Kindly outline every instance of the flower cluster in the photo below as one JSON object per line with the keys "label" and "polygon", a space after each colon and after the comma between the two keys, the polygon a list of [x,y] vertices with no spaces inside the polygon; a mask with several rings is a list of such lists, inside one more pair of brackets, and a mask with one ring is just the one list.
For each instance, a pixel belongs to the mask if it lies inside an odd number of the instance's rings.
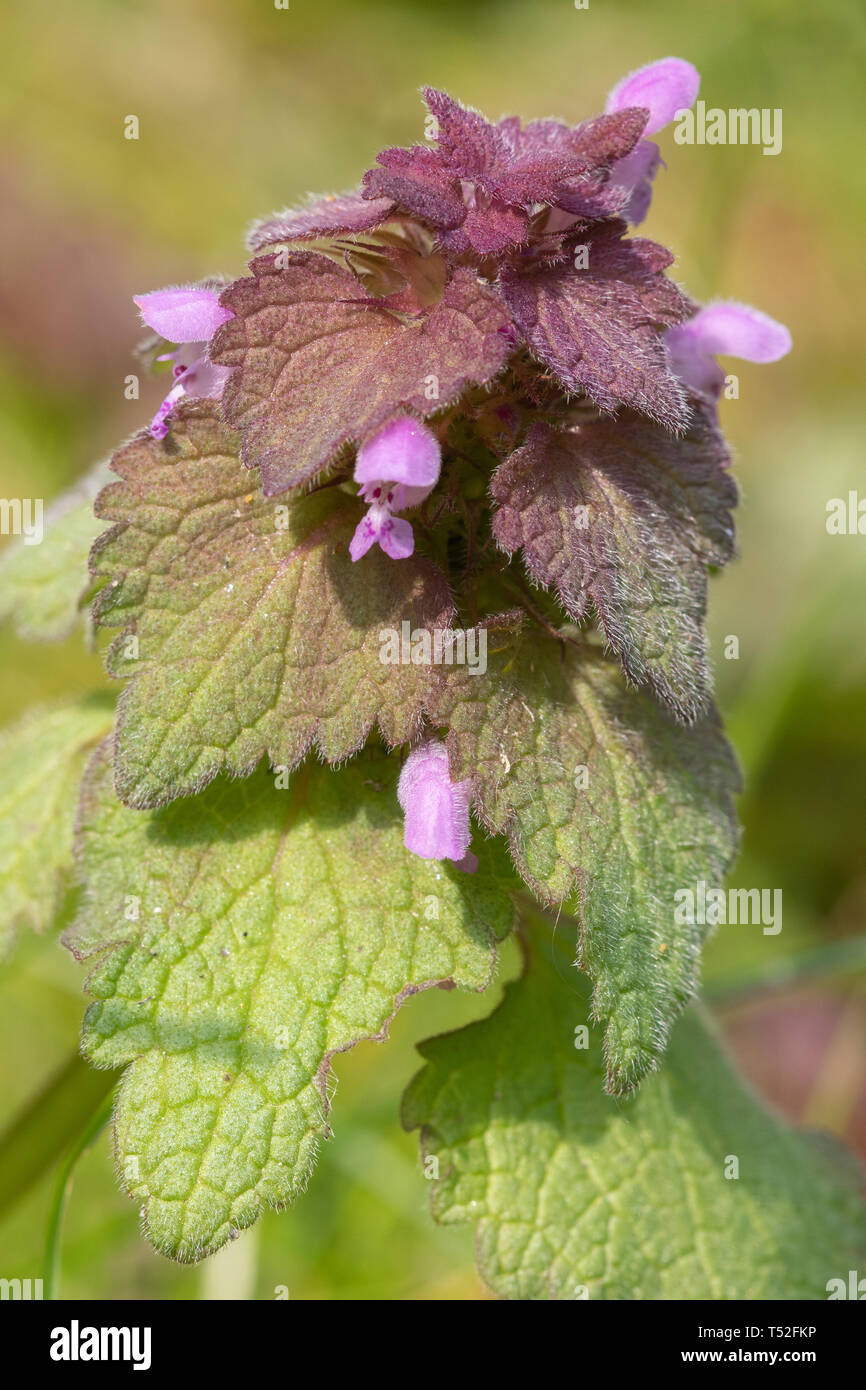
{"label": "flower cluster", "polygon": [[[790,349],[788,330],[757,310],[728,301],[697,307],[665,273],[673,258],[663,246],[628,233],[648,212],[661,157],[653,136],[696,100],[700,77],[689,62],[669,57],[626,76],[611,92],[604,114],[574,126],[551,120],[491,122],[438,90],[426,90],[433,140],[382,151],[356,191],[276,214],[253,227],[251,276],[221,288],[212,282],[158,291],[135,299],[144,321],[165,343],[160,359],[173,362],[173,382],[149,429],[155,440],[166,438],[182,397],[219,399],[225,424],[240,433],[242,462],[260,469],[265,497],[331,485],[363,504],[347,553],[360,574],[375,546],[397,566],[414,556],[417,536],[405,513],[418,508],[426,559],[468,556],[464,571],[442,578],[460,604],[472,578],[472,605],[478,611],[475,551],[502,561],[521,548],[533,580],[559,593],[568,617],[582,619],[591,598],[609,644],[632,680],[646,683],[680,718],[693,719],[707,698],[684,670],[701,642],[703,569],[695,578],[695,559],[721,564],[728,552],[724,519],[709,542],[693,545],[673,530],[652,536],[636,527],[644,559],[664,589],[681,554],[681,590],[691,588],[679,662],[657,670],[616,608],[626,583],[604,585],[618,562],[614,535],[596,537],[592,555],[579,537],[559,536],[564,498],[579,505],[578,465],[594,476],[629,473],[626,493],[651,497],[662,488],[639,462],[652,454],[693,477],[713,477],[721,514],[731,505],[715,414],[724,379],[718,355],[771,363]],[[451,780],[448,746],[425,731],[409,750],[398,787],[409,851],[473,868],[469,845],[473,779]],[[474,472],[499,465],[489,483],[494,517],[462,471],[468,458]],[[424,504],[444,481],[442,503]]]}

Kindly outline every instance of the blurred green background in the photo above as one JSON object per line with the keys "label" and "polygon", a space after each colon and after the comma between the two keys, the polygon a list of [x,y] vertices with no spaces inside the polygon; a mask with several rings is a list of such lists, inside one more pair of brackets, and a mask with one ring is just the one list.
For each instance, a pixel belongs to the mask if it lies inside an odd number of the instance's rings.
{"label": "blurred green background", "polygon": [[[697,7],[688,0],[593,0],[581,11],[569,0],[396,3],[296,0],[284,11],[268,0],[82,0],[73,8],[32,0],[5,10],[0,55],[0,198],[0,357],[5,385],[0,416],[0,495],[52,497],[150,415],[162,391],[146,382],[141,402],[126,402],[123,388],[139,326],[130,295],[244,265],[243,232],[251,219],[306,195],[352,187],[382,145],[408,143],[422,134],[421,84],[440,85],[489,114],[556,115],[572,122],[601,110],[606,92],[625,71],[672,52],[697,64],[707,105],[783,108],[784,150],[772,159],[755,147],[677,147],[667,131],[653,208],[643,230],[676,250],[675,274],[697,298],[732,297],[753,303],[791,326],[796,351],[771,368],[737,364],[741,397],[722,406],[743,491],[739,560],[714,583],[710,623],[721,705],[746,772],[744,849],[732,883],[784,890],[784,927],[775,937],[748,926],[720,928],[706,955],[706,990],[741,1064],[768,1098],[798,1123],[831,1129],[866,1156],[866,995],[864,807],[866,780],[866,648],[863,621],[866,537],[827,535],[826,501],[866,487],[862,432],[862,309],[858,303],[866,181],[858,134],[863,128],[866,12],[858,0],[735,0]],[[62,1295],[78,1298],[272,1297],[284,1285],[292,1298],[484,1298],[474,1267],[470,1228],[433,1229],[414,1137],[399,1130],[398,1095],[417,1066],[413,1041],[486,1013],[495,1001],[429,992],[403,1008],[386,1046],[366,1044],[336,1061],[335,1142],[325,1146],[309,1192],[292,1211],[269,1216],[204,1268],[175,1268],[139,1240],[136,1210],[117,1189],[106,1134],[79,1164],[64,1231]],[[82,1009],[82,971],[52,939],[22,939],[0,977],[0,1129],[74,1051]],[[0,724],[35,703],[102,682],[101,661],[75,636],[61,646],[31,647],[0,633]],[[47,1176],[0,1223],[3,1274],[37,1276],[52,1182]],[[140,140],[123,139],[125,116],[139,116]],[[727,636],[739,637],[739,658],[724,659]],[[517,971],[511,946],[503,954],[503,978]]]}

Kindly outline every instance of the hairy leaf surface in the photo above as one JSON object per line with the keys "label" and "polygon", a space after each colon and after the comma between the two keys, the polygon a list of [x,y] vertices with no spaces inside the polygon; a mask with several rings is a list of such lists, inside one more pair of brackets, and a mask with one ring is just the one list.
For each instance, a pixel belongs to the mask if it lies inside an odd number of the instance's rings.
{"label": "hairy leaf surface", "polygon": [[220,779],[199,798],[152,812],[129,811],[114,797],[108,756],[95,760],[82,805],[80,859],[87,894],[78,925],[66,939],[78,956],[114,946],[92,973],[88,987],[96,999],[85,1020],[84,1050],[98,1066],[130,1065],[120,1091],[115,1121],[119,1170],[131,1195],[144,1207],[147,1233],[159,1250],[182,1260],[201,1258],[255,1220],[265,1206],[290,1202],[307,1185],[320,1139],[327,1136],[328,1082],[332,1057],[364,1038],[383,1038],[401,1001],[420,990],[445,981],[480,991],[494,970],[495,940],[510,929],[513,912],[504,884],[484,864],[474,876],[406,852],[396,795],[397,759],[366,754],[341,771],[308,764],[289,791],[278,791],[263,770],[242,783]]}
{"label": "hairy leaf surface", "polygon": [[110,477],[107,463],[101,463],[47,508],[44,517],[44,538],[39,545],[29,545],[19,540],[5,549],[0,557],[0,622],[11,621],[21,638],[36,641],[56,641],[65,638],[81,618],[83,601],[89,588],[87,562],[89,550],[102,528],[94,513],[94,498]]}
{"label": "hairy leaf surface", "polygon": [[609,1299],[688,1300],[824,1299],[827,1281],[863,1264],[863,1211],[854,1174],[836,1168],[817,1148],[770,1116],[734,1076],[703,1019],[691,1009],[676,1025],[664,1071],[647,1080],[637,1096],[623,1104],[603,1095],[601,1047],[590,1029],[588,1049],[577,1045],[588,1018],[587,990],[564,978],[567,966],[554,967],[540,942],[522,980],[508,986],[504,1001],[490,1018],[420,1045],[427,1064],[408,1088],[402,1112],[407,1129],[421,1126],[423,1155],[439,1161],[431,1206],[439,1223],[477,1222],[477,1256],[482,1277],[504,1298],[539,1300]]}
{"label": "hairy leaf surface", "polygon": [[32,711],[0,734],[0,957],[10,948],[16,929],[25,924],[40,932],[49,927],[60,904],[72,864],[73,829],[80,782],[89,755],[111,727],[114,703],[102,695]]}
{"label": "hairy leaf surface", "polygon": [[704,627],[708,565],[723,565],[733,552],[734,530],[730,511],[737,499],[736,487],[727,469],[728,453],[719,429],[707,415],[698,412],[687,435],[678,439],[657,425],[637,417],[592,422],[565,433],[535,425],[526,445],[515,452],[495,473],[490,492],[499,505],[492,524],[497,541],[509,554],[521,549],[533,579],[555,589],[569,616],[580,621],[593,605],[607,640],[633,682],[647,685],[684,720],[692,720],[706,708],[712,688]]}
{"label": "hairy leaf surface", "polygon": [[401,409],[431,415],[456,399],[468,385],[486,382],[501,370],[509,350],[508,317],[498,297],[480,284],[473,272],[458,268],[436,307],[410,318],[396,314],[366,296],[355,278],[323,256],[297,251],[282,270],[274,256],[263,256],[252,262],[253,277],[239,280],[221,297],[236,316],[220,329],[211,347],[212,360],[235,369],[224,393],[224,417],[243,432],[242,460],[249,467],[261,467],[264,492],[271,496],[302,484],[320,473],[344,444],[365,439]]}
{"label": "hairy leaf surface", "polygon": [[294,768],[314,742],[328,761],[340,761],[356,751],[377,724],[390,744],[404,742],[418,728],[430,667],[382,664],[380,633],[405,621],[431,629],[447,625],[452,609],[445,578],[432,564],[414,557],[396,564],[377,548],[353,566],[347,544],[363,512],[356,500],[335,489],[277,504],[262,497],[237,457],[237,438],[220,423],[214,402],[183,403],[164,442],[141,434],[117,454],[113,466],[123,479],[100,497],[99,516],[119,523],[94,546],[93,571],[108,581],[95,606],[100,624],[125,627],[110,651],[111,673],[134,678],[120,704],[117,739],[117,786],[128,803],[146,807],[198,790],[222,770],[246,776],[265,753],[276,767]]}
{"label": "hairy leaf surface", "polygon": [[682,319],[687,311],[687,302],[675,284],[662,274],[673,258],[665,248],[643,238],[623,239],[623,222],[603,223],[584,243],[589,261],[584,269],[578,260],[546,266],[505,267],[501,281],[503,295],[534,354],[551,369],[568,391],[583,391],[603,410],[613,413],[625,406],[647,415],[671,429],[681,429],[688,423],[688,411],[682,387],[670,372],[659,330]]}
{"label": "hairy leaf surface", "polygon": [[444,681],[431,715],[447,728],[452,778],[473,777],[477,812],[489,830],[507,835],[516,866],[540,901],[578,914],[582,928],[577,962],[593,980],[593,1017],[606,1022],[607,1086],[613,1093],[627,1090],[658,1064],[675,1017],[695,990],[704,925],[676,922],[676,889],[694,887],[697,880],[718,886],[733,856],[737,836],[732,801],[739,777],[715,713],[689,728],[676,723],[649,697],[626,687],[619,672],[590,649],[581,652],[533,632],[515,641],[491,642],[486,676],[456,670]]}
{"label": "hairy leaf surface", "polygon": [[438,89],[425,88],[424,97],[435,122],[436,144],[382,150],[377,157],[377,167],[366,172],[363,185],[367,198],[389,198],[439,229],[439,244],[458,254],[473,252],[485,256],[515,249],[528,239],[532,206],[541,202],[570,208],[579,189],[584,196],[580,211],[590,218],[607,215],[602,191],[612,163],[627,154],[638,140],[648,117],[642,109],[621,110],[571,128],[553,120],[533,121],[522,130],[518,118],[507,118],[495,125]]}
{"label": "hairy leaf surface", "polygon": [[356,192],[313,199],[303,207],[285,210],[255,223],[246,239],[249,250],[258,251],[272,244],[341,233],[355,234],[374,228],[386,220],[393,208],[393,203],[386,199],[369,201]]}

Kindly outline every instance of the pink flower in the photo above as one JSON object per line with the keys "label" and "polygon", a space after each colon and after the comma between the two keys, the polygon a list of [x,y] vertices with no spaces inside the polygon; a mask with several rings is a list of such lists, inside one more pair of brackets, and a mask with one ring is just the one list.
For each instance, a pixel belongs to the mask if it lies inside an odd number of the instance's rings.
{"label": "pink flower", "polygon": [[696,99],[700,82],[699,74],[692,64],[678,58],[668,57],[647,65],[628,74],[609,93],[605,111],[611,113],[627,108],[642,107],[650,112],[643,134],[648,135],[656,133],[671,121],[678,111],[690,108]]}
{"label": "pink flower", "polygon": [[630,197],[620,212],[623,219],[636,226],[644,220],[648,212],[652,197],[652,184],[659,168],[663,163],[658,145],[653,141],[641,139],[630,153],[613,165],[609,183],[630,190]]}
{"label": "pink flower", "polygon": [[441,465],[441,450],[435,435],[424,425],[408,415],[403,415],[383,427],[363,445],[358,454],[354,474],[355,481],[361,484],[361,496],[368,505],[368,512],[358,525],[350,544],[350,555],[353,562],[359,560],[375,542],[393,559],[407,558],[414,552],[414,536],[410,523],[393,514],[422,502],[438,481]]}
{"label": "pink flower", "polygon": [[[607,100],[606,113],[612,113],[627,108],[640,107],[648,109],[649,117],[643,132],[644,136],[656,133],[671,121],[679,111],[690,108],[696,99],[700,84],[700,77],[696,69],[685,60],[669,57],[643,67],[629,74],[614,87]],[[662,161],[658,147],[655,142],[642,138],[631,152],[611,168],[610,183],[631,189],[631,198],[621,214],[628,221],[636,225],[645,219],[651,200],[653,180]]]}
{"label": "pink flower", "polygon": [[222,394],[230,369],[211,364],[207,351],[208,342],[217,328],[233,317],[233,313],[220,304],[218,290],[186,286],[133,297],[144,323],[164,338],[179,345],[176,350],[158,359],[173,361],[173,385],[151,422],[151,434],[156,438],[163,438],[167,433],[167,418],[182,395],[217,398]]}
{"label": "pink flower", "polygon": [[786,327],[755,308],[731,301],[710,304],[684,323],[670,328],[665,332],[665,341],[672,371],[685,383],[701,393],[716,399],[722,394],[726,375],[716,361],[716,354],[731,355],[753,362],[764,363],[776,361],[788,353],[792,345],[791,335]]}
{"label": "pink flower", "polygon": [[475,872],[478,866],[477,857],[468,850],[471,834],[469,814],[470,779],[455,783],[450,780],[448,752],[444,743],[432,739],[414,749],[409,755],[400,775],[397,792],[399,802],[405,816],[404,844],[409,851],[425,859],[451,859],[466,872]]}

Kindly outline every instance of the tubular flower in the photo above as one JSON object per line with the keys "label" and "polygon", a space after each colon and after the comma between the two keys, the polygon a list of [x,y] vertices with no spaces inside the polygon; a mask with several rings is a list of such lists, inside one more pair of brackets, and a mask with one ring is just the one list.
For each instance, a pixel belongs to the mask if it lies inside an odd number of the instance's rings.
{"label": "tubular flower", "polygon": [[397,793],[405,818],[404,845],[413,853],[425,859],[451,859],[466,872],[476,872],[478,861],[468,848],[471,836],[469,816],[470,780],[452,783],[450,776],[448,752],[444,743],[432,739],[414,749],[409,755],[400,775]]}
{"label": "tubular flower", "polygon": [[217,329],[235,315],[220,304],[218,290],[188,286],[159,291],[134,298],[144,323],[165,339],[178,344],[177,349],[157,359],[173,361],[173,385],[154,417],[150,427],[153,438],[163,438],[168,432],[167,419],[182,395],[215,398],[221,397],[230,369],[211,364],[207,350],[209,340]]}
{"label": "tubular flower", "polygon": [[354,478],[361,486],[360,495],[368,505],[368,510],[356,529],[349,548],[352,561],[358,561],[376,542],[391,559],[408,558],[414,552],[414,538],[411,523],[393,514],[419,504],[432,490],[438,480],[441,467],[441,452],[438,440],[432,431],[409,415],[402,415],[382,428],[363,445],[357,456]]}
{"label": "tubular flower", "polygon": [[716,401],[724,389],[725,373],[716,361],[716,354],[732,355],[751,362],[766,363],[778,360],[790,351],[792,344],[791,335],[785,326],[755,308],[732,301],[723,301],[708,305],[687,321],[667,329],[665,338],[671,369],[687,385]]}
{"label": "tubular flower", "polygon": [[[700,84],[700,77],[696,69],[685,60],[669,57],[643,67],[629,74],[614,87],[607,100],[606,112],[611,114],[640,106],[650,113],[643,132],[643,137],[656,133],[669,123],[679,111],[690,108],[696,100]],[[629,222],[639,224],[646,216],[652,196],[652,183],[662,161],[657,143],[641,137],[630,153],[613,165],[610,176],[610,183],[629,190],[629,200],[620,214]]]}

